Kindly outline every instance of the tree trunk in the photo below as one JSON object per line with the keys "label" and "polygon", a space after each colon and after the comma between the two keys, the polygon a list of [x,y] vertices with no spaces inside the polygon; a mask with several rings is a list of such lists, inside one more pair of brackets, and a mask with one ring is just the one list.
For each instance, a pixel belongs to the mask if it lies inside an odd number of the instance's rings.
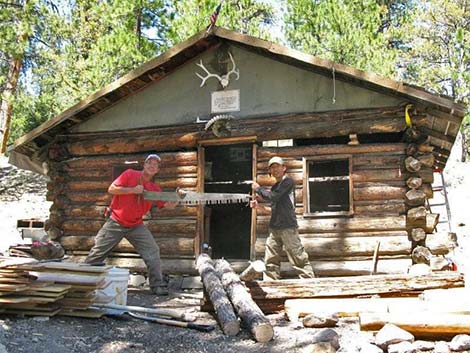
{"label": "tree trunk", "polygon": [[218,320],[224,333],[229,336],[237,335],[240,329],[239,322],[232,306],[225,292],[221,282],[215,271],[212,259],[206,254],[201,254],[196,261],[196,267],[202,279],[206,292],[207,292],[215,310]]}
{"label": "tree trunk", "polygon": [[[11,59],[5,87],[3,91],[3,95],[0,108],[0,137],[1,143],[0,150],[0,154],[5,154],[7,144],[10,130],[11,114],[12,114],[13,106],[12,100],[16,93],[20,70],[22,65],[23,53]],[[19,46],[21,46],[28,40],[28,34],[24,32],[19,35],[18,40]]]}
{"label": "tree trunk", "polygon": [[274,332],[273,327],[260,309],[252,299],[247,290],[226,260],[215,260],[215,268],[218,275],[227,294],[234,306],[238,314],[251,331],[257,342],[268,342],[273,338]]}
{"label": "tree trunk", "polygon": [[264,262],[260,260],[256,260],[256,261],[250,263],[248,267],[240,274],[240,279],[243,281],[251,281],[259,278],[263,275],[262,274],[266,269]]}

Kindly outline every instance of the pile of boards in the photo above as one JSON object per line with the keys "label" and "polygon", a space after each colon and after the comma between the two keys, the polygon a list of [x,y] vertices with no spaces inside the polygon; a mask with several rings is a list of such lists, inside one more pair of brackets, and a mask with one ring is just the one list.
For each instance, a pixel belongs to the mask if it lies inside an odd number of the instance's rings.
{"label": "pile of boards", "polygon": [[99,302],[112,300],[112,298],[104,298],[98,295],[99,291],[108,285],[106,277],[112,266],[92,266],[85,264],[66,262],[40,262],[33,259],[10,257],[0,257],[0,312],[10,314],[48,316],[61,315],[92,317],[99,317],[103,315],[101,311],[88,308]]}

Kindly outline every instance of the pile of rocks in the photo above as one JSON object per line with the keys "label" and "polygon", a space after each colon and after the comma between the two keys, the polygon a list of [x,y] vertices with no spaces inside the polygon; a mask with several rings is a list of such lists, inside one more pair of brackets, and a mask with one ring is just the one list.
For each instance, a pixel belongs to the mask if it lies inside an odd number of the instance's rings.
{"label": "pile of rocks", "polygon": [[6,163],[6,158],[2,158],[0,165],[0,201],[15,201],[20,199],[23,194],[28,193],[44,196],[46,193],[46,187],[47,179],[46,177],[32,172],[19,169]]}

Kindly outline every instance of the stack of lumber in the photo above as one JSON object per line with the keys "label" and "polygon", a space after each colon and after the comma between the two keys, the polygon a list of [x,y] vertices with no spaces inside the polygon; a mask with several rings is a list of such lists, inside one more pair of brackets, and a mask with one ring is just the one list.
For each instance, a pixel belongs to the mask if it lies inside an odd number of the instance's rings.
{"label": "stack of lumber", "polygon": [[259,281],[245,282],[253,299],[265,314],[283,310],[285,301],[289,299],[328,298],[370,296],[374,295],[383,297],[400,296],[417,296],[425,290],[431,289],[464,287],[463,275],[459,273],[448,271],[450,272],[436,272],[423,276],[418,276],[407,274],[346,277],[329,277],[323,278],[269,281]]}
{"label": "stack of lumber", "polygon": [[97,291],[106,285],[106,276],[111,266],[91,266],[83,264],[60,262],[39,262],[33,259],[19,258],[0,258],[0,308],[4,313],[13,314],[51,316],[58,314],[65,315],[93,317],[102,315],[88,308],[95,303]]}

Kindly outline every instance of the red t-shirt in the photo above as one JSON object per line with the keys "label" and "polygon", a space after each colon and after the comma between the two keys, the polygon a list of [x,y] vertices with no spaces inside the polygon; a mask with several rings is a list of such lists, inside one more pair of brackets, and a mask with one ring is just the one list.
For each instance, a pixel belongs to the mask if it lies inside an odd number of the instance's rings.
{"label": "red t-shirt", "polygon": [[[144,200],[142,195],[134,194],[123,194],[121,195],[113,195],[112,201],[110,206],[112,218],[125,227],[134,227],[143,223],[143,217],[151,208],[155,201],[148,201]],[[130,169],[125,171],[117,178],[113,182],[114,186],[129,187],[134,187],[140,184],[142,184],[145,190],[160,192],[161,188],[156,183],[148,181],[140,180],[143,172]],[[165,203],[162,201],[157,201],[156,204],[158,208],[164,207]]]}

